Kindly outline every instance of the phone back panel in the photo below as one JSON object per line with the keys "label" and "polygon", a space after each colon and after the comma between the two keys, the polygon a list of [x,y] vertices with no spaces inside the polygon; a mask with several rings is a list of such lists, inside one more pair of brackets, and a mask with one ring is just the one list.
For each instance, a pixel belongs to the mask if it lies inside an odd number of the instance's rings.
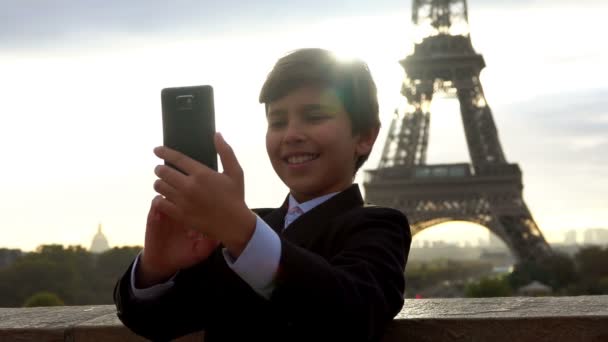
{"label": "phone back panel", "polygon": [[163,141],[164,145],[181,152],[217,171],[217,157],[214,145],[215,121],[213,87],[206,85],[199,86],[172,88],[166,88],[161,91],[163,134]]}

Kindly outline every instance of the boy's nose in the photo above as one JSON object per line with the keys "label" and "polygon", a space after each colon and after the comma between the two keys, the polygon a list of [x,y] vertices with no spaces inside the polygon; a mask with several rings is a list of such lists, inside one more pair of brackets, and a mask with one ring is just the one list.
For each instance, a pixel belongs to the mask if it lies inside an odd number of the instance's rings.
{"label": "boy's nose", "polygon": [[305,136],[300,126],[296,123],[289,123],[286,128],[284,137],[283,138],[283,142],[287,144],[292,144],[301,142],[305,140]]}

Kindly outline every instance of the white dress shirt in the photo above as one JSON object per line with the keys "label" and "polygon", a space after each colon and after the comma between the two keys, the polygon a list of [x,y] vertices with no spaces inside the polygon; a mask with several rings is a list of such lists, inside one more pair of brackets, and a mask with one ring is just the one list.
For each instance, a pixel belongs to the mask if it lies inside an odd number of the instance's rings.
{"label": "white dress shirt", "polygon": [[[249,242],[236,261],[229,253],[226,248],[221,249],[227,265],[259,294],[265,298],[269,299],[275,287],[274,279],[278,268],[281,254],[281,244],[279,236],[266,222],[256,215],[256,224],[254,232]],[[296,201],[290,193],[289,198],[289,208],[285,218],[285,229],[300,216],[339,193],[335,192],[312,199],[301,204]],[[142,289],[135,288],[135,275],[141,253],[136,258],[131,274],[131,290],[135,298],[145,300],[157,298],[173,286],[173,280],[177,274],[166,282]]]}

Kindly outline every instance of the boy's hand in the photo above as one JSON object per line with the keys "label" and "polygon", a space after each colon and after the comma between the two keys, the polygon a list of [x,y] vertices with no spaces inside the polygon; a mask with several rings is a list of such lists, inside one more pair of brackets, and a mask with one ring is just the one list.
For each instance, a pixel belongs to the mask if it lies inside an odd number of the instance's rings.
{"label": "boy's hand", "polygon": [[154,185],[154,189],[163,196],[158,202],[158,209],[176,221],[183,222],[189,227],[223,243],[234,258],[238,257],[251,237],[255,228],[256,215],[249,210],[244,201],[244,181],[243,172],[233,151],[220,134],[216,133],[214,142],[225,172],[219,173],[179,152],[163,146],[157,147],[154,151],[158,157],[175,166],[186,173],[186,175],[168,166],[160,165],[156,167],[155,172],[159,178]]}
{"label": "boy's hand", "polygon": [[137,270],[135,287],[142,288],[164,282],[181,269],[189,267],[207,258],[219,244],[218,241],[205,237],[200,233],[186,228],[183,224],[161,213],[158,209],[158,205],[163,196],[157,196],[153,201],[148,215],[144,247]]}

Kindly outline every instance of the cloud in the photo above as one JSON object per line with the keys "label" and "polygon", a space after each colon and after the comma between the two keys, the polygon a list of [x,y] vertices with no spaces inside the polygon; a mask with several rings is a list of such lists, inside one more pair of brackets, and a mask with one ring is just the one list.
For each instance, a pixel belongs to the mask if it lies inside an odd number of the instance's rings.
{"label": "cloud", "polygon": [[469,10],[471,9],[488,7],[500,9],[501,8],[514,8],[518,7],[523,9],[530,8],[563,6],[566,5],[570,5],[574,7],[600,5],[604,5],[606,4],[604,0],[580,0],[576,1],[568,0],[511,0],[507,1],[501,0],[468,0],[468,6]]}
{"label": "cloud", "polygon": [[608,147],[608,137],[604,136],[579,136],[571,140],[572,149],[576,151],[597,148],[604,148],[604,149]]}
{"label": "cloud", "polygon": [[[502,148],[508,161],[528,165],[534,164],[540,167],[561,168],[556,173],[563,172],[576,166],[597,170],[608,170],[608,96],[608,88],[594,90],[553,93],[511,103],[491,106]],[[428,158],[428,163],[461,162],[470,160],[457,103],[447,102],[445,106],[431,107],[432,112]]]}
{"label": "cloud", "polygon": [[[173,39],[180,35],[240,34],[262,30],[288,29],[291,25],[306,24],[314,25],[318,21],[341,17],[394,13],[398,11],[411,11],[411,1],[397,0],[339,0],[335,1],[313,0],[293,0],[289,1],[271,0],[250,1],[246,0],[175,0],[170,2],[157,0],[133,0],[127,1],[115,0],[97,1],[63,0],[50,1],[42,0],[29,0],[11,1],[5,0],[0,3],[0,50],[13,49],[31,49],[88,44],[94,44],[98,40],[127,36],[161,37],[166,35]],[[533,7],[545,7],[570,4],[565,0],[539,0],[535,1],[523,0],[474,0],[469,2],[469,12],[484,9],[523,9]],[[579,0],[576,5],[601,5],[604,0]],[[409,25],[409,15],[403,18],[405,28]]]}
{"label": "cloud", "polygon": [[[55,2],[41,1],[19,1],[4,5],[0,17],[0,40],[5,45],[27,47],[40,42],[63,43],[75,40],[95,39],[105,35],[120,34],[153,34],[165,31],[179,31],[188,27],[203,28],[204,31],[211,31],[221,25],[222,20],[229,22],[239,18],[239,11],[234,11],[227,5],[216,5],[216,3],[226,4],[230,2],[201,2],[186,0],[180,0],[169,2],[136,0],[132,1],[88,1],[64,0]],[[246,14],[248,9],[242,6]]]}
{"label": "cloud", "polygon": [[605,133],[608,137],[608,121],[606,117],[608,113],[608,88],[582,91],[566,91],[545,95],[524,101],[510,104],[504,108],[517,119],[524,119],[528,125],[549,134],[590,133]]}
{"label": "cloud", "polygon": [[157,0],[135,0],[127,1],[115,0],[97,1],[63,0],[51,1],[39,0],[5,1],[1,4],[0,15],[0,49],[15,48],[34,48],[41,43],[51,45],[78,44],[108,36],[125,35],[167,35],[192,34],[197,35],[212,34],[243,33],[272,28],[276,29],[298,23],[302,23],[339,16],[358,15],[391,11],[410,7],[402,1],[392,0],[379,0],[371,4],[363,0],[350,1],[344,0],[329,2],[318,0],[294,0],[287,2],[275,0],[250,1],[246,0],[226,0],[220,1],[202,0],[175,0],[170,2]]}
{"label": "cloud", "polygon": [[499,133],[506,143],[507,149],[506,153],[531,160],[537,159],[549,164],[560,165],[566,165],[575,163],[603,168],[608,166],[608,105],[608,88],[585,91],[574,91],[551,94],[497,108],[496,111]]}

